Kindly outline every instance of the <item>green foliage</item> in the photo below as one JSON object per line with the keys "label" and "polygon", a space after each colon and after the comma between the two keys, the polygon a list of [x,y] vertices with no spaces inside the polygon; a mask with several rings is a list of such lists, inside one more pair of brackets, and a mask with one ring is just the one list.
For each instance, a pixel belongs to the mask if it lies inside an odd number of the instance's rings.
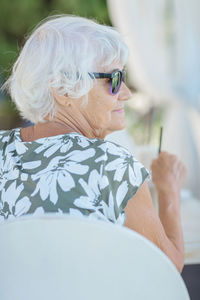
{"label": "green foliage", "polygon": [[20,119],[19,115],[13,102],[12,103],[9,99],[5,99],[0,101],[0,130],[3,129],[10,129],[14,127],[19,127],[22,125],[22,121]]}
{"label": "green foliage", "polygon": [[[51,3],[51,7],[52,11],[54,11],[58,10],[58,13],[61,13],[72,14],[95,19],[101,23],[105,23],[106,24],[111,25],[109,18],[106,3],[106,1],[104,0],[57,0],[52,0]],[[67,6],[66,4],[67,1]]]}
{"label": "green foliage", "polygon": [[24,43],[24,40],[27,34],[31,32],[36,25],[43,19],[51,15],[58,14],[73,14],[95,19],[102,23],[110,24],[106,3],[106,0],[11,0],[13,1],[5,0],[1,0],[0,3],[0,69],[3,73],[4,79],[8,74],[10,69]]}

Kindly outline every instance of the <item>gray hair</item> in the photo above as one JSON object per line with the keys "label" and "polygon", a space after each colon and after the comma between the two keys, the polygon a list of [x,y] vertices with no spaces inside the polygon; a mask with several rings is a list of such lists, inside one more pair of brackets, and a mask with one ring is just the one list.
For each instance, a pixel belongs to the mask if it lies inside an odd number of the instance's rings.
{"label": "gray hair", "polygon": [[116,61],[125,64],[128,56],[128,50],[120,35],[114,28],[96,23],[95,21],[80,17],[64,15],[58,15],[46,19],[37,26],[27,40],[18,58],[13,67],[11,75],[5,83],[2,88],[8,90],[22,117],[35,123],[40,122],[44,122],[44,117],[49,114],[52,119],[56,112],[55,100],[52,94],[51,86],[60,95],[68,94],[71,98],[78,98],[88,94],[94,84],[94,80],[89,76],[88,72],[98,71],[98,66],[105,67]]}

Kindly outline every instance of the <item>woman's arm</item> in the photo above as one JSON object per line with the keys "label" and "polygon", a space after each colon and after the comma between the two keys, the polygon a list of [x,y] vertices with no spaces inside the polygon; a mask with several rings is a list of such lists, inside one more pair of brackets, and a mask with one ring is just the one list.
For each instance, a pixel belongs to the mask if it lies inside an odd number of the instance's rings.
{"label": "woman's arm", "polygon": [[126,219],[125,226],[137,232],[145,237],[151,241],[156,245],[170,258],[177,268],[181,274],[184,264],[184,248],[182,232],[180,221],[180,212],[172,207],[166,207],[162,206],[162,215],[161,213],[162,221],[158,216],[154,208],[151,197],[148,187],[146,183],[144,183],[133,198],[129,201],[125,209],[126,215]]}

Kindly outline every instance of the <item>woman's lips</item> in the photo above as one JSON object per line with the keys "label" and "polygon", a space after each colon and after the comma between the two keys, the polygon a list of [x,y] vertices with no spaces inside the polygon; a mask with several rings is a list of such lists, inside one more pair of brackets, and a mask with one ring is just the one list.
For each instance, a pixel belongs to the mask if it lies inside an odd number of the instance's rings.
{"label": "woman's lips", "polygon": [[124,108],[120,108],[122,109],[115,110],[112,112],[124,113]]}

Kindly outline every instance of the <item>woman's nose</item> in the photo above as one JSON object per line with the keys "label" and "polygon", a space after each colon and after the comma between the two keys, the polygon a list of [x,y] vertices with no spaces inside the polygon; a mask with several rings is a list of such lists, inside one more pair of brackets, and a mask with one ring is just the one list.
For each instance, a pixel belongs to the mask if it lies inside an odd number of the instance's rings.
{"label": "woman's nose", "polygon": [[118,100],[125,101],[125,100],[129,100],[132,96],[132,94],[130,90],[124,82],[123,81],[118,95]]}

